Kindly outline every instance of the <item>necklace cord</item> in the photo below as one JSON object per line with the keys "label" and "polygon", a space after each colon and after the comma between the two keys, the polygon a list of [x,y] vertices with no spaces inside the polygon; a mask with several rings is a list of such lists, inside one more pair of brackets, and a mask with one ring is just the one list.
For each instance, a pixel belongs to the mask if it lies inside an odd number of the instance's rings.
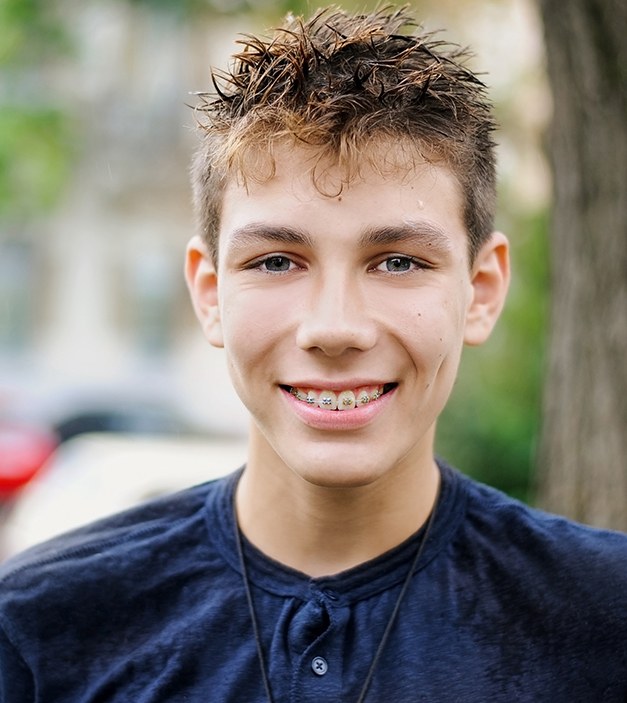
{"label": "necklace cord", "polygon": [[369,669],[358,699],[356,703],[362,703],[365,699],[372,679],[379,660],[391,633],[403,600],[419,562],[435,519],[436,509],[439,501],[440,489],[439,484],[433,507],[429,516],[419,545],[394,606],[392,613],[389,619]]}
{"label": "necklace cord", "polygon": [[244,558],[242,542],[237,520],[236,506],[234,498],[233,503],[233,509],[234,525],[237,549],[240,567],[244,584],[249,613],[251,618],[258,659],[261,671],[262,679],[266,695],[269,703],[273,703],[273,699],[270,686],[261,639],[252,597],[245,559]]}
{"label": "necklace cord", "polygon": [[[363,703],[365,699],[376,668],[392,630],[402,603],[425,547],[434,521],[440,494],[439,484],[436,497],[417,550],[404,581],[368,671],[356,703]],[[269,703],[273,703],[273,699],[255,610],[252,595],[243,549],[240,531],[238,526],[235,496],[233,502],[233,511],[235,538],[240,568],[244,584],[248,608],[252,623],[253,631],[264,688]]]}

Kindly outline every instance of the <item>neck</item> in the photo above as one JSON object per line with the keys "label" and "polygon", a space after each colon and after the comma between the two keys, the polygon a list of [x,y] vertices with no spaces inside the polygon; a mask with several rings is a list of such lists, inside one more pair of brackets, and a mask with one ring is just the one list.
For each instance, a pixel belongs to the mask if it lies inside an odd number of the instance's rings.
{"label": "neck", "polygon": [[335,574],[374,558],[396,546],[413,534],[426,522],[434,504],[439,484],[439,473],[431,452],[424,452],[424,456],[414,456],[401,465],[394,467],[371,483],[354,487],[333,487],[314,485],[295,473],[273,453],[251,451],[251,458],[237,488],[236,505],[240,529],[253,544],[268,556],[288,566],[313,577]]}

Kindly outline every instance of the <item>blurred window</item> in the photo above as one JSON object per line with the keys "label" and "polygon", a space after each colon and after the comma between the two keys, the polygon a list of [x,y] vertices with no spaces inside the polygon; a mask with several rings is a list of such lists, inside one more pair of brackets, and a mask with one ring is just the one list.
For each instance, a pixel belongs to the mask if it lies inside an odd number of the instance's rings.
{"label": "blurred window", "polygon": [[161,251],[154,246],[151,250],[146,250],[139,256],[131,259],[131,265],[127,270],[127,281],[128,301],[129,309],[127,313],[134,344],[140,352],[148,356],[159,355],[169,351],[174,332],[174,311],[177,288],[176,276],[180,272],[174,268],[172,259],[168,257],[165,251]]}
{"label": "blurred window", "polygon": [[0,240],[0,350],[14,352],[22,351],[30,342],[34,321],[34,302],[33,291],[35,287],[35,265],[32,245],[28,242],[15,239],[9,239],[4,241]]}

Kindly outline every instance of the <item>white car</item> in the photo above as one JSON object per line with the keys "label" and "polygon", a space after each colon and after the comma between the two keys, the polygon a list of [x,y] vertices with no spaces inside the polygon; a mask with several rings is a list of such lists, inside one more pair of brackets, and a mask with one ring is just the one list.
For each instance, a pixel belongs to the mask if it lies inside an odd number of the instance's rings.
{"label": "white car", "polygon": [[105,433],[80,435],[60,445],[32,482],[25,487],[5,520],[0,539],[0,556],[4,558],[55,535],[109,514],[122,510],[149,499],[230,473],[245,463],[246,443],[244,438],[209,439],[192,437],[168,437]]}

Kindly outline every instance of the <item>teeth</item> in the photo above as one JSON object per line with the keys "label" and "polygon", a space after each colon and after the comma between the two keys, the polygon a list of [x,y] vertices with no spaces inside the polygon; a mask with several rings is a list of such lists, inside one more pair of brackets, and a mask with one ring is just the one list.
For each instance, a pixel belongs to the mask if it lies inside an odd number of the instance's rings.
{"label": "teeth", "polygon": [[337,397],[337,409],[342,410],[353,409],[356,405],[356,401],[355,394],[352,390],[347,390],[339,393]]}
{"label": "teeth", "polygon": [[364,388],[358,392],[356,399],[356,405],[364,405],[370,402],[370,395]]}
{"label": "teeth", "polygon": [[294,387],[289,388],[292,395],[299,400],[326,410],[350,410],[367,404],[372,401],[376,400],[382,396],[385,390],[389,390],[393,384],[390,384],[388,389],[383,386],[374,386],[366,387],[354,390],[347,389],[336,393],[330,390],[325,390],[317,391],[313,389],[304,390]]}
{"label": "teeth", "polygon": [[319,393],[318,399],[318,406],[324,409],[333,410],[337,409],[338,405],[338,398],[336,394],[332,391],[324,390]]}

